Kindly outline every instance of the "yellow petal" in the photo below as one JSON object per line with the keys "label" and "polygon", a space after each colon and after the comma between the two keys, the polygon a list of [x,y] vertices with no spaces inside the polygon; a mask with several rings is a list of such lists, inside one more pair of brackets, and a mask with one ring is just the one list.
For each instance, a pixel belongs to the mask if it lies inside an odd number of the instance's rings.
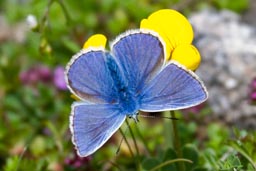
{"label": "yellow petal", "polygon": [[192,27],[189,22],[183,15],[178,12],[174,10],[168,9],[165,9],[154,12],[148,17],[148,19],[143,19],[140,26],[141,28],[150,29],[156,31],[162,37],[166,44],[166,52],[170,52],[166,54],[169,59],[170,55],[175,47],[182,44],[191,44],[191,43],[193,39],[193,31]]}
{"label": "yellow petal", "polygon": [[172,42],[168,41],[168,38],[166,34],[164,34],[164,33],[161,28],[162,27],[157,27],[154,25],[155,24],[151,22],[147,19],[143,19],[141,22],[141,28],[144,28],[152,30],[158,33],[161,37],[165,43],[166,51],[166,55],[165,53],[166,59],[169,59],[171,52],[173,49],[170,43]]}
{"label": "yellow petal", "polygon": [[196,47],[195,47],[192,45],[181,45],[177,47],[176,47],[173,52],[171,58],[173,60],[174,60],[183,65],[188,69],[193,70],[193,71],[197,69],[200,63],[201,59],[200,54]]}
{"label": "yellow petal", "polygon": [[83,48],[84,49],[91,47],[101,48],[105,48],[107,40],[107,39],[104,35],[100,34],[97,34],[93,35],[84,43]]}

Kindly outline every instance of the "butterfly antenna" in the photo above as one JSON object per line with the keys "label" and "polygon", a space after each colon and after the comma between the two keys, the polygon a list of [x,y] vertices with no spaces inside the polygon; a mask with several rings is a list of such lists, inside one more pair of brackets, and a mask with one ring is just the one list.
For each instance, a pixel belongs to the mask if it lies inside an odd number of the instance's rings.
{"label": "butterfly antenna", "polygon": [[141,114],[137,115],[145,118],[161,118],[173,120],[179,120],[179,118],[174,117],[162,116],[156,115],[153,113],[152,113],[149,115]]}

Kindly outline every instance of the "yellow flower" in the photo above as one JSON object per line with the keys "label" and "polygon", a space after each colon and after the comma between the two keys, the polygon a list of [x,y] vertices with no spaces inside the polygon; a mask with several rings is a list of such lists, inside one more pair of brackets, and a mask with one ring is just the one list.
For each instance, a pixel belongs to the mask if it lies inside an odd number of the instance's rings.
{"label": "yellow flower", "polygon": [[171,59],[176,61],[182,64],[187,68],[194,71],[195,70],[197,69],[200,63],[200,54],[199,52],[193,45],[189,44],[182,44],[184,45],[180,45],[175,48],[172,53]]}
{"label": "yellow flower", "polygon": [[89,38],[84,44],[83,47],[83,49],[89,48],[91,47],[102,48],[104,49],[106,45],[107,39],[104,35],[100,34],[96,34],[94,35],[93,35],[90,37]]}
{"label": "yellow flower", "polygon": [[185,66],[189,69],[194,70],[199,66],[200,62],[200,55],[197,49],[191,44],[193,39],[193,31],[192,27],[187,19],[183,15],[178,12],[174,10],[167,9],[163,9],[155,12],[151,14],[148,18],[141,21],[140,27],[145,29],[149,29],[155,31],[161,36],[164,41],[166,45],[166,59],[171,60],[175,60]]}

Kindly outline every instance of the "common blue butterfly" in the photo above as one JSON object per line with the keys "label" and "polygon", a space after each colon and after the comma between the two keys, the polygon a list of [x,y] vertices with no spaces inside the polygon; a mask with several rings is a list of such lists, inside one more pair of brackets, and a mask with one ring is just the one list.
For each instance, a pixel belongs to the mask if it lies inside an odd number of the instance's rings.
{"label": "common blue butterfly", "polygon": [[121,126],[127,116],[137,119],[138,111],[144,111],[151,112],[182,109],[194,106],[199,104],[206,100],[208,95],[205,87],[196,75],[179,64],[173,61],[167,62],[165,58],[165,45],[157,33],[147,30],[141,29],[126,32],[117,37],[112,43],[110,47],[110,51],[107,51],[102,48],[94,48],[84,49],[72,57],[66,68],[66,81],[70,91],[80,98],[81,101],[73,103],[70,119],[70,128],[72,135],[72,140],[80,156],[87,156],[93,153],[103,145]]}

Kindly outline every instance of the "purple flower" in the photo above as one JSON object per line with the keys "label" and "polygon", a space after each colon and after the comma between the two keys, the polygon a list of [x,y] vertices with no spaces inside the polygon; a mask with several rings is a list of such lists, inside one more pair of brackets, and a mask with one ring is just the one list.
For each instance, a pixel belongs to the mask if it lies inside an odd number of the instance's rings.
{"label": "purple flower", "polygon": [[249,100],[252,105],[256,105],[256,76],[254,79],[253,78],[249,88]]}
{"label": "purple flower", "polygon": [[251,100],[251,101],[256,102],[256,91],[254,92],[252,92],[250,96]]}
{"label": "purple flower", "polygon": [[65,80],[64,72],[64,68],[61,66],[59,66],[55,68],[53,75],[53,81],[55,86],[60,90],[67,90],[67,86]]}
{"label": "purple flower", "polygon": [[256,91],[256,78],[254,78],[251,83],[251,88]]}
{"label": "purple flower", "polygon": [[49,82],[51,79],[52,78],[50,69],[48,67],[42,66],[43,67],[39,67],[37,73],[38,71],[38,75],[39,75],[41,80],[44,82]]}
{"label": "purple flower", "polygon": [[45,66],[39,65],[37,66],[35,66],[27,70],[20,73],[19,78],[23,84],[34,84],[40,81],[43,82],[49,82],[51,79],[51,72],[49,68]]}
{"label": "purple flower", "polygon": [[28,85],[35,85],[39,82],[48,83],[53,84],[57,89],[62,90],[67,90],[64,73],[64,67],[60,66],[57,66],[53,71],[49,68],[46,66],[41,65],[37,65],[32,67],[27,70],[20,73],[19,78],[23,84]]}

